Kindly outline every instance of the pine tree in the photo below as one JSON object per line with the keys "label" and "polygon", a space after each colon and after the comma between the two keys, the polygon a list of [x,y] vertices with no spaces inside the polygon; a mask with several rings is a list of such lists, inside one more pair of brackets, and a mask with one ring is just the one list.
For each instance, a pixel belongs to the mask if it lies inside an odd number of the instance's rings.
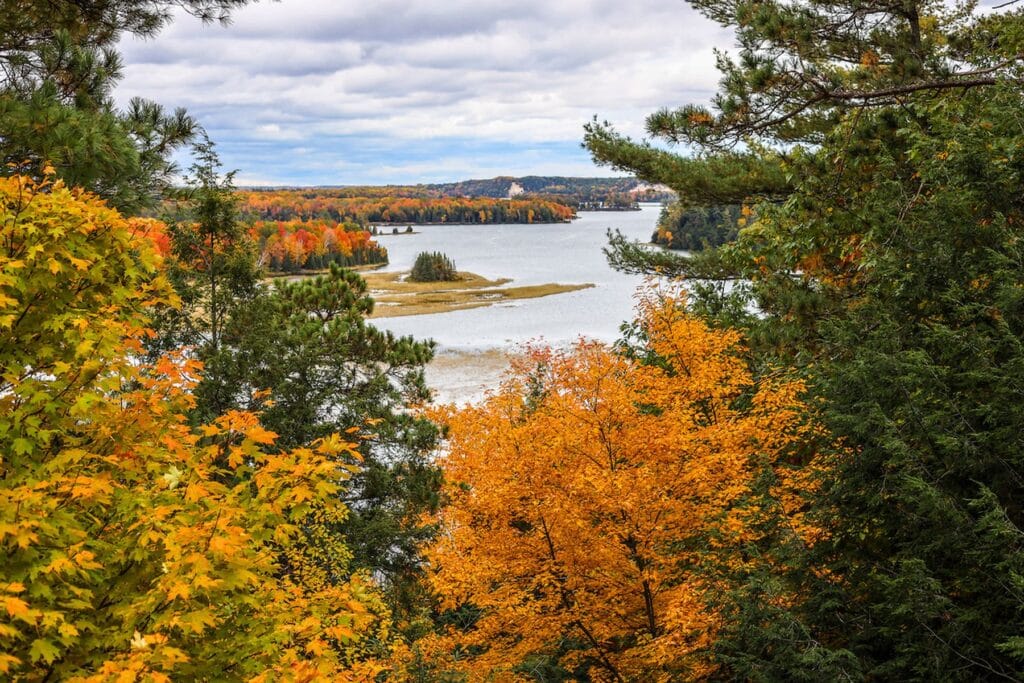
{"label": "pine tree", "polygon": [[352,512],[335,529],[353,553],[353,566],[373,571],[386,583],[396,607],[410,610],[420,563],[418,543],[431,534],[431,528],[418,521],[419,515],[439,505],[440,472],[428,457],[438,438],[436,426],[407,409],[430,400],[422,370],[433,354],[433,345],[379,330],[365,321],[374,306],[359,275],[332,264],[328,274],[293,282],[280,282],[233,311],[225,327],[222,348],[217,358],[218,373],[196,387],[197,412],[204,415],[225,398],[234,407],[261,411],[262,424],[277,434],[280,448],[301,447],[334,432],[361,434],[360,459],[349,462],[354,472],[346,499]]}
{"label": "pine tree", "polygon": [[421,282],[429,282],[450,281],[458,279],[458,274],[454,262],[441,252],[421,252],[416,258],[409,276],[410,281]]}
{"label": "pine tree", "polygon": [[[657,111],[645,121],[648,135],[668,145],[686,145],[694,154],[688,158],[647,142],[637,142],[617,133],[610,124],[595,121],[587,125],[584,143],[597,162],[635,175],[644,181],[666,184],[678,193],[684,207],[783,201],[797,189],[805,154],[823,142],[840,121],[859,112],[900,109],[907,101],[946,94],[951,96],[1016,78],[1024,41],[1012,15],[974,16],[972,3],[846,1],[803,3],[692,0],[691,4],[708,18],[735,31],[739,54],[717,53],[722,79],[711,107],[693,104]],[[643,253],[618,240],[613,243],[617,264],[634,269],[709,276],[708,258],[645,260]]]}
{"label": "pine tree", "polygon": [[[233,173],[222,174],[219,159],[212,143],[203,136],[203,141],[193,146],[196,160],[186,181],[189,186],[177,193],[177,201],[170,204],[168,235],[171,253],[166,262],[166,270],[180,301],[180,305],[158,309],[155,324],[158,334],[149,344],[151,355],[186,346],[191,347],[197,358],[204,362],[206,380],[196,389],[201,392],[222,385],[217,379],[221,372],[224,330],[234,310],[260,294],[261,271],[257,268],[254,245],[244,225],[240,222],[232,183]],[[217,393],[203,396],[195,413],[197,420],[211,419],[236,405],[232,396]]]}
{"label": "pine tree", "polygon": [[180,7],[205,21],[227,21],[231,10],[246,4],[246,0],[149,0],[134,3],[127,0],[43,1],[4,0],[0,9],[0,64],[3,76],[0,86],[0,155],[4,174],[21,173],[41,178],[44,167],[51,166],[68,185],[84,187],[101,195],[116,207],[130,212],[152,207],[171,182],[176,170],[169,155],[192,139],[199,128],[182,108],[169,113],[156,103],[133,99],[124,111],[116,109],[111,94],[124,69],[115,45],[124,34],[152,37],[171,20],[173,8]]}
{"label": "pine tree", "polygon": [[[759,679],[1016,680],[1024,674],[1020,633],[1024,633],[1024,515],[1024,466],[1018,442],[1024,423],[1019,392],[1024,367],[1021,241],[1022,209],[1017,188],[1024,168],[1019,124],[1021,33],[1019,12],[972,15],[971,8],[919,3],[802,3],[694,3],[700,10],[736,30],[742,52],[734,62],[722,56],[723,87],[711,110],[688,107],[650,117],[649,133],[696,147],[697,157],[686,159],[620,138],[606,126],[590,126],[587,141],[595,157],[678,189],[689,203],[732,195],[753,210],[734,243],[685,260],[663,255],[648,257],[618,238],[614,258],[627,267],[704,277],[694,308],[720,323],[745,327],[755,368],[786,362],[805,373],[822,422],[841,445],[814,501],[814,515],[828,536],[809,549],[781,543],[757,544],[749,552],[772,558],[770,571],[751,572],[721,606],[731,616],[714,647],[726,677]],[[747,183],[746,170],[768,168],[787,183],[769,193],[757,172]],[[713,278],[736,286],[708,286]],[[804,596],[789,604],[780,595]]]}

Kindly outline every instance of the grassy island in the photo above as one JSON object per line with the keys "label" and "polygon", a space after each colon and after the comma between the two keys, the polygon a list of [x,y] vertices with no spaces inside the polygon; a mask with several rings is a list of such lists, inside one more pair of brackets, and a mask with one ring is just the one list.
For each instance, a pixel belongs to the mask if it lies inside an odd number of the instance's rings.
{"label": "grassy island", "polygon": [[370,292],[376,303],[371,317],[378,318],[428,314],[482,307],[514,300],[536,298],[594,287],[592,283],[578,284],[561,284],[553,283],[512,287],[503,287],[512,280],[505,278],[490,280],[472,273],[460,272],[459,279],[453,281],[417,282],[408,280],[408,273],[388,272],[372,272],[362,274],[369,286]]}

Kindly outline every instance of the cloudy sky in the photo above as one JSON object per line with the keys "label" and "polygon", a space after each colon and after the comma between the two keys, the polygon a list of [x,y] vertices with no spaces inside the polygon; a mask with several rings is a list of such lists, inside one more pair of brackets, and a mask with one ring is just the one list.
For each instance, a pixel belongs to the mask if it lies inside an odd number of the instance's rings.
{"label": "cloudy sky", "polygon": [[580,145],[583,124],[596,115],[635,135],[642,134],[643,116],[659,107],[709,99],[717,81],[712,48],[729,48],[730,35],[691,10],[684,0],[394,0],[285,0],[255,4],[238,11],[227,29],[183,17],[153,40],[126,39],[122,45],[127,70],[117,95],[124,101],[137,94],[169,106],[185,106],[209,130],[227,167],[239,169],[238,184],[361,184],[434,182],[505,175],[611,175],[609,170],[594,166]]}

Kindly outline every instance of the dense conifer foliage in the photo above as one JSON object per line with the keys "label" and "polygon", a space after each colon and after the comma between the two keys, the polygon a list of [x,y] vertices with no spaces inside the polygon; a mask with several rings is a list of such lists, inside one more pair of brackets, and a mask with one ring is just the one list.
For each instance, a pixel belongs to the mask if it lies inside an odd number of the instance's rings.
{"label": "dense conifer foliage", "polygon": [[417,518],[438,505],[439,471],[428,457],[438,437],[434,424],[408,410],[429,400],[422,367],[433,357],[433,344],[380,331],[365,321],[373,306],[364,281],[356,274],[333,265],[327,274],[296,282],[276,282],[274,287],[233,310],[225,328],[221,347],[205,361],[217,370],[196,387],[195,420],[231,409],[260,410],[262,425],[279,435],[278,446],[288,448],[313,443],[334,432],[362,436],[357,453],[347,460],[353,474],[342,497],[352,505],[349,515],[333,527],[334,533],[347,541],[355,566],[375,572],[391,591],[389,598],[403,600],[420,568],[417,542],[429,536],[430,528]]}
{"label": "dense conifer foliage", "polygon": [[[693,3],[707,15],[735,29],[743,49],[738,60],[720,59],[723,86],[711,110],[693,106],[656,113],[647,122],[651,134],[697,146],[698,156],[688,159],[624,139],[605,126],[589,126],[586,142],[597,159],[671,185],[694,206],[730,195],[752,210],[733,243],[690,258],[650,255],[618,238],[612,244],[615,263],[633,270],[657,269],[694,278],[694,309],[714,322],[746,329],[755,368],[789,363],[804,372],[817,415],[843,449],[823,476],[811,512],[828,538],[808,550],[772,543],[757,550],[775,558],[772,571],[751,572],[724,603],[730,617],[713,648],[725,674],[737,678],[940,680],[1018,679],[1024,666],[1021,656],[1021,500],[1024,469],[1016,439],[1024,424],[1018,396],[1022,330],[1020,171],[1020,13],[972,15],[971,8],[927,3],[799,4]],[[750,168],[765,169],[784,182],[770,190]],[[801,597],[791,604],[771,599],[780,592]],[[710,175],[726,163],[736,174]]]}
{"label": "dense conifer foliage", "polygon": [[458,273],[453,261],[445,255],[439,252],[421,252],[417,256],[409,276],[410,280],[417,282],[427,282],[450,281],[458,279]]}
{"label": "dense conifer foliage", "polygon": [[[203,378],[191,389],[195,401],[189,419],[199,425],[235,409],[259,413],[261,425],[278,436],[274,449],[307,446],[337,432],[362,436],[361,442],[345,460],[352,474],[341,497],[352,505],[349,514],[323,526],[319,538],[347,544],[352,567],[375,572],[396,608],[410,609],[404,595],[413,591],[420,564],[418,542],[430,535],[430,526],[419,521],[418,516],[437,507],[441,475],[427,457],[438,437],[435,426],[409,409],[429,400],[422,367],[433,357],[433,344],[382,332],[365,322],[374,307],[365,283],[357,274],[331,262],[326,274],[298,281],[262,282],[255,242],[238,209],[238,197],[231,184],[231,174],[221,175],[215,151],[203,144],[192,175],[195,186],[183,193],[174,213],[175,222],[168,231],[168,257],[165,265],[182,303],[178,308],[161,308],[150,350],[176,349],[186,344],[205,367]],[[323,567],[330,576],[346,578],[342,568]]]}

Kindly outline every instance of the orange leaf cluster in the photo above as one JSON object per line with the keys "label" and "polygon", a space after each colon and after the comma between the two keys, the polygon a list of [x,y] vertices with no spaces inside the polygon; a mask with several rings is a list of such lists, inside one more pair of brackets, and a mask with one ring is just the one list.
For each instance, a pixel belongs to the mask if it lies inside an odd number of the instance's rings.
{"label": "orange leaf cluster", "polygon": [[314,220],[294,221],[255,222],[250,226],[250,234],[256,242],[260,253],[260,263],[273,271],[323,268],[333,261],[345,266],[387,263],[387,250],[372,239],[370,233],[351,224],[335,223]]}
{"label": "orange leaf cluster", "polygon": [[350,190],[284,190],[239,192],[242,211],[262,220],[310,220],[355,221],[362,224],[373,223],[498,223],[566,222],[574,217],[574,210],[562,204],[542,199],[515,199],[444,197],[377,196],[380,191],[386,192],[389,188],[365,188],[368,196],[351,196]]}
{"label": "orange leaf cluster", "polygon": [[469,680],[533,680],[520,672],[524,663],[544,656],[571,670],[584,665],[593,681],[663,681],[698,678],[711,672],[701,652],[712,640],[719,622],[706,597],[719,588],[699,572],[703,556],[714,548],[735,547],[751,537],[746,502],[756,470],[766,461],[778,474],[776,497],[794,529],[813,541],[813,531],[801,520],[799,491],[806,468],[787,462],[786,453],[809,435],[799,381],[755,382],[741,356],[742,348],[736,332],[715,330],[687,314],[671,294],[654,293],[643,300],[640,314],[650,357],[644,364],[594,342],[580,342],[569,353],[537,348],[520,360],[500,390],[479,406],[445,410],[439,417],[449,428],[448,450],[443,456],[450,504],[438,518],[444,530],[429,552],[433,585],[446,610],[470,605],[481,614],[470,628],[449,630],[419,643],[426,656],[468,676]]}

